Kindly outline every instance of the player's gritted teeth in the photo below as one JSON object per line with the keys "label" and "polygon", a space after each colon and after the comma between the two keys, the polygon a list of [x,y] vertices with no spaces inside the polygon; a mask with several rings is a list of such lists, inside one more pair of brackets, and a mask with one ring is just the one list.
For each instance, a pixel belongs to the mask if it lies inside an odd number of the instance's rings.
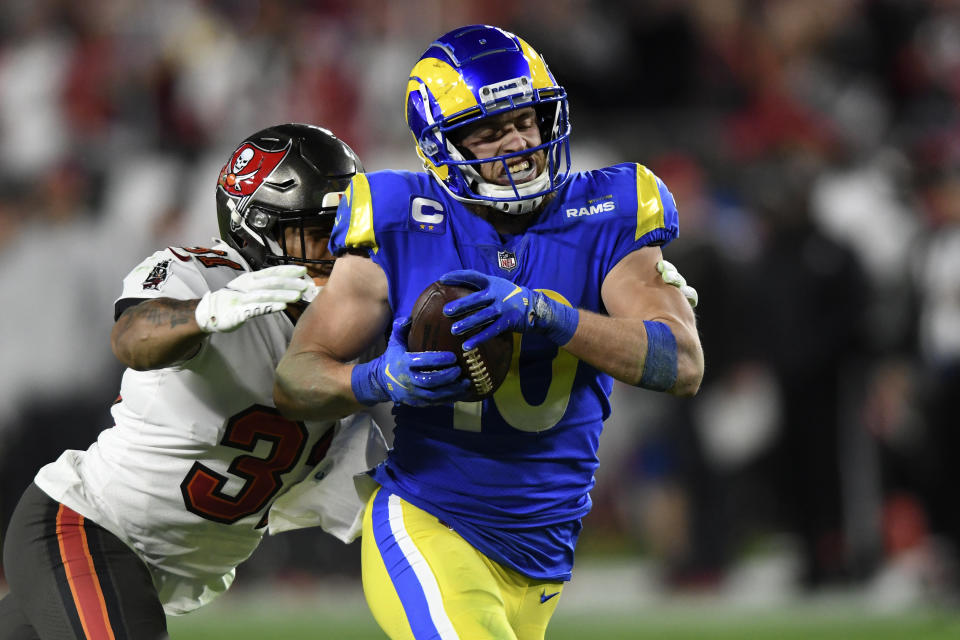
{"label": "player's gritted teeth", "polygon": [[521,162],[510,166],[511,174],[516,181],[524,181],[532,177],[536,165],[528,159],[525,159]]}
{"label": "player's gritted teeth", "polygon": [[[531,156],[524,158],[518,158],[513,161],[508,161],[508,168],[502,170],[500,180],[503,184],[509,184],[511,177],[514,183],[521,183],[526,182],[534,178],[537,172],[537,164]],[[507,169],[509,170],[509,178],[506,174]]]}

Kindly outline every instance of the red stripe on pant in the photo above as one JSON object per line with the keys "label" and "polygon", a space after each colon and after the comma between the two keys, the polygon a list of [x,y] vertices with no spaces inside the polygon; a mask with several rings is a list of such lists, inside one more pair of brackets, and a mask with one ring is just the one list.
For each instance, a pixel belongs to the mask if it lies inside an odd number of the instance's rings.
{"label": "red stripe on pant", "polygon": [[84,633],[89,640],[115,640],[102,590],[90,552],[86,535],[83,516],[62,505],[58,509],[56,530],[61,557],[68,582]]}

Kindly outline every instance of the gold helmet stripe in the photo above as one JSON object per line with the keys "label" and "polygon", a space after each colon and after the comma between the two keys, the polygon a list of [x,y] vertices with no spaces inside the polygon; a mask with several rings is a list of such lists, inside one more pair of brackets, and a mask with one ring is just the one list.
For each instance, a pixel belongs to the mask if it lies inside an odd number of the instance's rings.
{"label": "gold helmet stripe", "polygon": [[424,58],[417,63],[411,72],[407,88],[407,98],[412,91],[419,91],[422,84],[427,88],[439,105],[443,114],[450,115],[472,107],[477,107],[478,103],[471,90],[457,71],[447,63],[435,58]]}
{"label": "gold helmet stripe", "polygon": [[541,55],[534,50],[528,43],[521,38],[517,38],[521,45],[521,49],[530,69],[532,85],[534,89],[538,89],[551,88],[556,86],[556,82],[549,71]]}

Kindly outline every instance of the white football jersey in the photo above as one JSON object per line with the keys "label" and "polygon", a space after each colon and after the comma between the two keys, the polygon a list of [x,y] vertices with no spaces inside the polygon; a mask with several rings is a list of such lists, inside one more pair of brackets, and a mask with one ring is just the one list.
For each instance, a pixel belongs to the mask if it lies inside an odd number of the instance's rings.
{"label": "white football jersey", "polygon": [[[35,483],[49,495],[115,534],[136,550],[150,568],[166,613],[179,614],[201,606],[230,587],[236,566],[252,553],[266,530],[268,510],[276,498],[307,476],[328,450],[338,422],[300,423],[282,417],[274,406],[272,393],[275,368],[291,339],[294,324],[284,312],[250,319],[233,332],[210,334],[197,354],[179,365],[152,371],[125,370],[119,397],[112,409],[115,426],[104,430],[86,451],[68,451],[39,471]],[[129,299],[157,298],[198,299],[207,291],[219,289],[250,268],[241,256],[226,244],[218,241],[209,248],[170,248],[155,253],[126,275],[118,305]]]}

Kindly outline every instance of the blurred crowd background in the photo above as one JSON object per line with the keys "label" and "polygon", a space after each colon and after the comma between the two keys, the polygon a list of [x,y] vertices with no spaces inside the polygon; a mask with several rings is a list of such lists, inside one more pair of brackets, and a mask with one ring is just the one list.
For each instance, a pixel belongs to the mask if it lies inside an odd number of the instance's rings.
{"label": "blurred crowd background", "polygon": [[[779,567],[778,585],[796,592],[855,585],[890,605],[956,598],[960,541],[960,422],[952,405],[960,395],[960,1],[948,0],[657,0],[608,3],[574,0],[380,2],[376,0],[164,0],[4,0],[0,13],[0,367],[0,531],[34,472],[66,448],[84,448],[108,425],[121,371],[108,346],[113,304],[127,271],[163,245],[202,246],[216,235],[214,189],[218,171],[243,136],[274,123],[299,120],[329,127],[357,151],[368,169],[418,169],[402,106],[408,71],[431,39],[457,25],[484,22],[514,30],[541,52],[570,95],[574,169],[587,169],[625,161],[645,163],[666,182],[678,202],[682,235],[664,251],[701,294],[697,313],[708,364],[700,395],[684,402],[618,384],[601,448],[601,467],[577,562],[608,556],[643,559],[665,590],[720,590],[755,558],[768,558]],[[241,571],[238,583],[358,573],[358,552],[312,530],[271,539]]]}

